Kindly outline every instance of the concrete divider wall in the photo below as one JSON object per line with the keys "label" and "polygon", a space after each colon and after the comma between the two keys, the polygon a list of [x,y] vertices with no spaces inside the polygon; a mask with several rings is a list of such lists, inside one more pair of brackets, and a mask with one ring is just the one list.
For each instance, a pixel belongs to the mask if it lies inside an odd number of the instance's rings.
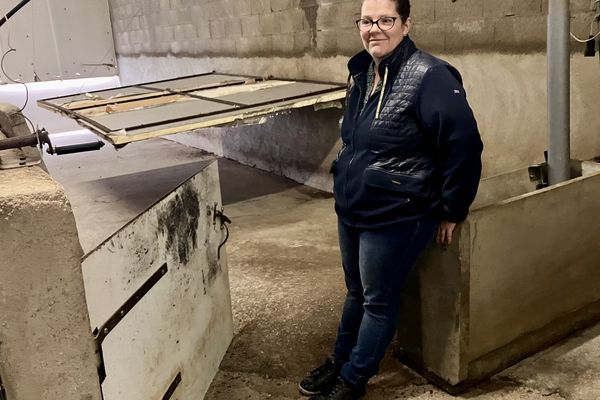
{"label": "concrete divider wall", "polygon": [[474,211],[469,217],[471,238],[470,261],[470,301],[469,359],[473,360],[534,331],[544,328],[553,321],[600,301],[600,173],[585,176],[564,184],[514,198],[503,203]]}
{"label": "concrete divider wall", "polygon": [[[489,203],[483,202],[460,227],[456,242],[446,252],[434,246],[421,259],[405,299],[398,337],[401,357],[447,390],[457,390],[500,370],[588,324],[600,320],[600,205],[600,173],[595,172],[556,186]],[[514,173],[488,179],[493,184],[481,188],[511,185],[511,177],[517,182],[520,178]]]}
{"label": "concrete divider wall", "polygon": [[23,400],[100,400],[99,381],[84,293],[80,259],[82,254],[71,208],[61,187],[37,166],[12,170],[0,171],[0,235],[2,242],[0,249],[0,374],[8,399]]}

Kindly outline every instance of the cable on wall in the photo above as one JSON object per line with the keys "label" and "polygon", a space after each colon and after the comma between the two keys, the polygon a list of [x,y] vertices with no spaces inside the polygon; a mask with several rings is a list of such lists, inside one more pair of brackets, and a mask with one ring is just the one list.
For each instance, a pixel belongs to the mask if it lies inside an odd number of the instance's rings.
{"label": "cable on wall", "polygon": [[[600,14],[597,14],[592,21],[590,27],[590,34],[588,39],[581,39],[579,38],[571,32],[570,31],[570,36],[576,41],[580,43],[587,43],[591,41],[596,40],[599,36],[600,38],[600,30],[598,33],[594,34],[594,24],[600,22]],[[598,4],[600,4],[600,0],[592,0],[592,2],[590,6],[593,8]]]}
{"label": "cable on wall", "polygon": [[24,104],[20,109],[19,111],[22,112],[25,108],[27,105],[29,101],[29,90],[27,85],[23,82],[18,81],[14,79],[6,72],[4,67],[4,63],[6,56],[12,52],[16,52],[16,49],[12,48],[9,43],[9,49],[3,54],[1,59],[0,62],[0,68],[2,72],[7,79],[13,83],[20,84],[24,85],[25,91],[25,100]]}

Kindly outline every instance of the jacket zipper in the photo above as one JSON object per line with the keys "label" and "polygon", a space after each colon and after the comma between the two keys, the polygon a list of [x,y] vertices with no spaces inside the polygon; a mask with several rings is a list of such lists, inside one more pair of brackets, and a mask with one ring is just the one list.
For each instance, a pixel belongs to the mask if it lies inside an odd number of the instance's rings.
{"label": "jacket zipper", "polygon": [[[357,127],[357,122],[360,113],[357,112],[354,119],[353,124],[352,135],[352,156],[349,162],[348,166],[345,171],[344,186],[344,196],[346,204],[346,210],[350,211],[349,210],[349,204],[347,192],[348,171],[351,166],[355,156],[355,135]],[[363,101],[362,97],[363,95],[362,90],[360,86],[356,77],[353,77],[359,94],[359,99],[358,105]]]}

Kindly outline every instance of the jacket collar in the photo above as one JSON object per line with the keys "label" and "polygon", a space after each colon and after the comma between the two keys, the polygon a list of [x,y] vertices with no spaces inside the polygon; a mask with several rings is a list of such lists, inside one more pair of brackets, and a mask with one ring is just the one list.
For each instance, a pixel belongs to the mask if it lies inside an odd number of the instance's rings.
{"label": "jacket collar", "polygon": [[[383,76],[386,67],[387,67],[391,76],[394,76],[400,68],[414,53],[417,49],[413,41],[407,36],[402,41],[393,51],[380,62],[379,69],[379,76]],[[365,49],[351,58],[348,63],[348,68],[351,75],[356,76],[366,72],[373,61],[373,58]]]}

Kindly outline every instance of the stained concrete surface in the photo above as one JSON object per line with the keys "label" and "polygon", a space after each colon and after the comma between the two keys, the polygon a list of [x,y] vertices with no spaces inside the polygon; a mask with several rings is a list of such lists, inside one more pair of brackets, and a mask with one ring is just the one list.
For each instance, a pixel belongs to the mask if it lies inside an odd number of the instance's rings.
{"label": "stained concrete surface", "polygon": [[[185,146],[161,139],[155,139],[127,146],[118,150],[108,144],[99,151],[59,156],[46,156],[44,162],[52,177],[63,185],[72,205],[79,231],[80,241],[84,252],[88,253],[117,230],[201,169],[204,161],[215,158],[215,156],[192,147]],[[237,164],[224,159],[219,165],[221,176],[228,177],[235,174],[237,184],[233,185],[226,185],[222,191],[225,203],[236,202],[293,186],[293,182],[283,179],[269,185],[270,177],[266,174],[258,174],[259,178],[250,168],[238,171]],[[82,133],[74,136],[61,137],[58,143],[63,144],[95,140],[94,135]]]}
{"label": "stained concrete surface", "polygon": [[0,171],[0,235],[2,242],[0,249],[0,375],[7,399],[30,400],[62,399],[67,400],[99,400],[100,396],[96,362],[85,301],[81,267],[81,249],[77,240],[77,231],[74,219],[64,191],[38,166]]}
{"label": "stained concrete surface", "polygon": [[[299,399],[296,384],[306,371],[319,364],[327,354],[333,341],[344,292],[338,254],[332,201],[301,186],[287,191],[231,205],[228,210],[234,221],[231,240],[228,249],[235,330],[234,341],[208,396],[207,400],[246,399]],[[524,361],[458,397],[465,399],[549,399],[596,400],[600,398],[600,324],[575,335],[550,349]],[[452,398],[394,360],[390,351],[379,376],[373,379],[367,399],[448,399]]]}
{"label": "stained concrete surface", "polygon": [[[211,400],[256,399],[300,399],[296,384],[305,372],[322,362],[333,342],[344,292],[338,252],[332,199],[327,194],[226,160],[220,160],[221,183],[226,215],[232,218],[231,237],[227,245],[234,319],[234,340],[206,399]],[[46,160],[55,178],[64,185],[73,205],[80,234],[92,246],[100,232],[108,232],[124,220],[135,216],[159,192],[157,185],[168,191],[193,163],[210,155],[162,139],[133,145],[117,152],[118,158],[110,148],[100,152],[68,156]],[[596,400],[600,398],[600,324],[579,333],[497,375],[457,398],[491,400],[500,399],[539,400],[543,399]],[[448,399],[452,398],[394,360],[390,351],[379,376],[373,379],[367,399]],[[126,195],[113,200],[108,207],[95,200],[102,197],[102,187],[108,194],[125,191]],[[100,181],[98,189],[89,189],[95,180],[121,175],[119,189]],[[138,190],[127,194],[128,185],[139,186]]]}

